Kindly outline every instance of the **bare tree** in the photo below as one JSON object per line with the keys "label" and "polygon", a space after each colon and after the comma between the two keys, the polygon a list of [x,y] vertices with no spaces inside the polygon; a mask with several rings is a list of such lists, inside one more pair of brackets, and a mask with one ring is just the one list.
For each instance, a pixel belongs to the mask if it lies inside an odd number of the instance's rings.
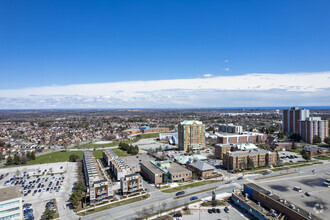
{"label": "bare tree", "polygon": [[164,200],[161,204],[162,210],[163,212],[166,208],[167,204]]}
{"label": "bare tree", "polygon": [[154,205],[153,204],[149,206],[149,210],[150,214],[153,214],[154,210]]}
{"label": "bare tree", "polygon": [[135,212],[138,217],[138,218],[142,217],[142,213],[143,215],[142,211],[139,210]]}
{"label": "bare tree", "polygon": [[146,217],[147,220],[148,216],[148,212],[147,208],[144,207],[141,212],[143,213],[141,213],[141,217],[147,216]]}
{"label": "bare tree", "polygon": [[18,178],[19,177],[21,173],[19,169],[17,169],[16,172],[16,177]]}
{"label": "bare tree", "polygon": [[172,203],[172,207],[175,213],[176,206],[177,208],[178,204],[178,203],[175,199]]}

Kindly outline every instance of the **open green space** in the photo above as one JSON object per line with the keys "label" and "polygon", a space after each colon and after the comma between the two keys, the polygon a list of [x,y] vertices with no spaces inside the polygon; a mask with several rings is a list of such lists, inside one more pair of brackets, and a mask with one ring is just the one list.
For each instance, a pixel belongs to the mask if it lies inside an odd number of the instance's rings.
{"label": "open green space", "polygon": [[[38,164],[49,163],[62,162],[69,161],[69,156],[73,154],[79,156],[81,160],[83,156],[83,151],[58,151],[60,152],[56,152],[40,156],[36,157],[36,159],[34,160],[29,161],[25,164],[30,165]],[[97,150],[93,151],[94,156],[98,159],[102,158],[102,150]]]}
{"label": "open green space", "polygon": [[132,144],[136,142],[137,141],[126,140],[122,140],[124,141],[114,141],[111,143],[101,144],[97,144],[92,142],[84,144],[79,145],[72,148],[78,149],[76,148],[83,149],[100,148],[104,148],[109,147],[118,146],[120,142],[126,143],[128,144]]}
{"label": "open green space", "polygon": [[79,213],[76,215],[83,216],[88,215],[94,213],[109,209],[119,206],[125,205],[131,203],[143,200],[149,198],[150,196],[149,194],[138,197],[136,197],[129,199],[128,199],[121,201],[99,207]]}
{"label": "open green space", "polygon": [[120,157],[130,156],[131,155],[127,153],[127,152],[117,148],[116,149],[112,149],[114,153],[118,155]]}
{"label": "open green space", "polygon": [[151,138],[158,138],[159,137],[159,133],[149,133],[145,134],[140,134],[136,136],[139,137],[142,139]]}
{"label": "open green space", "polygon": [[177,187],[167,189],[163,190],[162,191],[162,192],[167,193],[171,193],[180,191],[190,188],[192,188],[208,184],[217,183],[215,182],[220,182],[223,180],[208,180],[206,181],[201,181],[193,183],[187,184]]}

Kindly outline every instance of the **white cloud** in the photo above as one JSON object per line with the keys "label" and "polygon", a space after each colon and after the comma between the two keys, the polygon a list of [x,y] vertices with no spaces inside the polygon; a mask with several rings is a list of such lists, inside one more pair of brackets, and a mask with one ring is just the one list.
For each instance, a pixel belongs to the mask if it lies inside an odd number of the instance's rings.
{"label": "white cloud", "polygon": [[162,107],[166,108],[173,107],[204,107],[259,106],[300,105],[329,105],[330,101],[330,72],[320,72],[316,73],[304,73],[270,74],[266,73],[258,74],[249,74],[233,76],[220,76],[208,78],[163,80],[145,81],[133,81],[109,83],[87,84],[80,84],[61,86],[49,86],[8,90],[0,90],[0,108],[4,109],[39,108],[109,108]]}
{"label": "white cloud", "polygon": [[230,61],[227,59],[223,62],[228,63]]}
{"label": "white cloud", "polygon": [[205,74],[202,76],[207,77],[213,77],[213,74]]}
{"label": "white cloud", "polygon": [[225,71],[229,71],[231,69],[227,67],[226,69],[225,67]]}

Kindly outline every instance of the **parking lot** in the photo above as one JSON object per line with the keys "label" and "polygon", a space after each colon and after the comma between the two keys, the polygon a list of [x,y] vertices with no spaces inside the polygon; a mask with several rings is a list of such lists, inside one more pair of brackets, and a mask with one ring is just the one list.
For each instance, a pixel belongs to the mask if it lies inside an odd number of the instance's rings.
{"label": "parking lot", "polygon": [[279,152],[280,159],[283,160],[283,163],[294,163],[298,162],[305,161],[302,157],[301,154],[298,153],[285,151],[286,152]]}
{"label": "parking lot", "polygon": [[[260,186],[272,191],[272,193],[277,195],[284,199],[289,203],[300,206],[307,210],[307,211],[317,215],[322,218],[326,219],[330,214],[330,205],[329,201],[330,193],[330,188],[323,185],[326,180],[330,178],[330,175],[326,173],[317,173],[319,174],[311,175],[300,176],[293,178],[286,178],[279,181],[278,180],[261,182]],[[295,190],[294,187],[301,187],[301,192]]]}
{"label": "parking lot", "polygon": [[60,215],[70,214],[72,211],[68,208],[66,206],[74,184],[77,180],[77,167],[76,163],[63,162],[59,163],[55,163],[8,168],[0,169],[0,175],[4,173],[4,177],[0,182],[0,188],[16,185],[20,185],[23,200],[23,204],[27,203],[31,203],[35,219],[39,219],[44,211],[46,203],[56,198]]}
{"label": "parking lot", "polygon": [[224,219],[233,220],[248,219],[248,218],[244,216],[238,211],[233,207],[230,206],[229,209],[230,210],[228,213],[224,211],[224,206],[220,207],[215,208],[218,209],[219,209],[220,213],[215,212],[210,212],[210,208],[211,210],[212,208],[203,207],[202,206],[200,210],[191,210],[191,211],[190,215],[183,215],[182,218],[184,220],[193,220],[204,219],[213,220]]}

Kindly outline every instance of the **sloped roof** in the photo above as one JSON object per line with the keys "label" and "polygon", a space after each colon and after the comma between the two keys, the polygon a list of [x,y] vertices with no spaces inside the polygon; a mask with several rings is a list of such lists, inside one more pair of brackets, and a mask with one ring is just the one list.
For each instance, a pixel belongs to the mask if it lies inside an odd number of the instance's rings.
{"label": "sloped roof", "polygon": [[199,170],[203,171],[214,170],[215,168],[207,163],[203,161],[199,160],[194,160],[189,164]]}

